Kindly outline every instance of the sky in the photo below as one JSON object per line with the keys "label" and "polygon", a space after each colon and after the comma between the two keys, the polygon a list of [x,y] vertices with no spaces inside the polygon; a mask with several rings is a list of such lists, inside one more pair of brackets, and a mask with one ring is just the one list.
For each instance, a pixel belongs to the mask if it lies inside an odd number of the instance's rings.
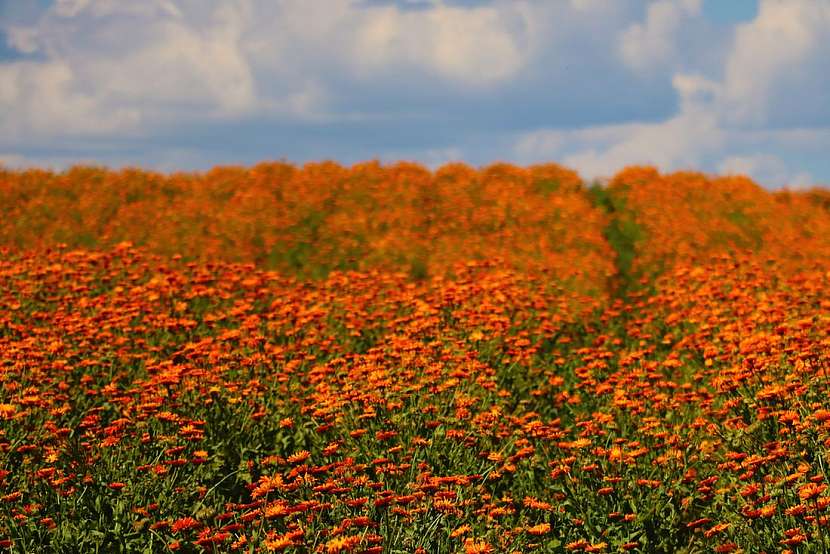
{"label": "sky", "polygon": [[77,163],[151,168],[165,171],[206,169],[215,165],[252,164],[266,160],[309,161],[331,159],[350,164],[367,160],[416,160],[433,167],[453,160],[479,166],[502,160],[523,165],[555,161],[577,170],[586,180],[607,178],[628,164],[651,164],[665,171],[692,169],[713,173],[746,173],[768,188],[800,188],[830,184],[830,0],[129,0],[0,0],[0,163],[13,167],[41,166],[62,169]]}

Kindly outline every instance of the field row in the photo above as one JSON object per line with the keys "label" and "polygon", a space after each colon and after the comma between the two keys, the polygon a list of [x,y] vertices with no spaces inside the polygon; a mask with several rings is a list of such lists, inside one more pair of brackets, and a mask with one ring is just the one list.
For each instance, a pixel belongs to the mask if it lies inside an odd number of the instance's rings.
{"label": "field row", "polygon": [[688,172],[662,175],[652,168],[634,167],[621,171],[605,187],[584,185],[575,172],[553,164],[525,167],[497,164],[478,169],[454,163],[432,171],[411,162],[384,166],[374,162],[345,167],[327,161],[299,167],[285,163],[263,163],[250,168],[226,167],[199,174],[161,174],[133,169],[114,171],[101,168],[77,167],[60,174],[37,170],[0,172],[0,236],[0,244],[19,249],[45,248],[62,242],[72,248],[109,248],[125,240],[156,253],[209,261],[246,262],[296,276],[322,278],[331,271],[380,269],[405,272],[416,278],[447,274],[458,261],[499,259],[521,271],[547,270],[571,290],[603,295],[672,267],[675,260],[706,259],[714,254],[745,250],[778,260],[784,270],[798,268],[806,261],[830,260],[830,198],[826,191],[769,193],[745,177],[714,177]]}

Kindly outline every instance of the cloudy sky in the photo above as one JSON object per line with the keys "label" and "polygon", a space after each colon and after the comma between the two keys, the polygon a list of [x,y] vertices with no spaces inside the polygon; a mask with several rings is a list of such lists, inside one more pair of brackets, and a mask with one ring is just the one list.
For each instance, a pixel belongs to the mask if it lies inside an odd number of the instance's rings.
{"label": "cloudy sky", "polygon": [[78,162],[175,170],[281,159],[297,162],[332,158],[347,164],[368,159],[421,161],[432,166],[455,159],[479,165],[501,160],[522,164],[553,160],[577,169],[586,179],[611,175],[626,164],[649,163],[666,170],[693,168],[713,172],[748,173],[770,188],[830,182],[830,0],[138,0],[0,0],[0,162],[13,167],[36,165],[61,168]]}

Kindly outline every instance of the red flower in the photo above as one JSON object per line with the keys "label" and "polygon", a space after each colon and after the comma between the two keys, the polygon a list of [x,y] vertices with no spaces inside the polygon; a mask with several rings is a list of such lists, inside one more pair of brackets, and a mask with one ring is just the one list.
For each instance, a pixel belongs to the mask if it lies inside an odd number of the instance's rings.
{"label": "red flower", "polygon": [[199,526],[200,524],[197,520],[191,517],[185,517],[175,521],[171,526],[171,531],[174,533],[185,531]]}

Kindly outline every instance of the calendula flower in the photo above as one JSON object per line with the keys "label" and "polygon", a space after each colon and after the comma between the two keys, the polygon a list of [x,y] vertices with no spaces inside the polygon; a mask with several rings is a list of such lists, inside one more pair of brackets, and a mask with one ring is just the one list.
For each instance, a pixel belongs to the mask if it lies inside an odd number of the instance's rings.
{"label": "calendula flower", "polygon": [[171,524],[170,528],[173,533],[177,533],[192,529],[200,526],[199,521],[192,517],[185,517],[175,521]]}
{"label": "calendula flower", "polygon": [[13,404],[5,403],[0,403],[0,419],[11,419],[17,412],[17,406]]}
{"label": "calendula flower", "polygon": [[493,547],[486,542],[482,540],[478,540],[470,538],[464,541],[464,554],[490,554],[494,552]]}
{"label": "calendula flower", "polygon": [[347,536],[337,537],[327,542],[324,547],[326,554],[335,554],[343,552],[351,552],[361,543],[361,537],[357,535]]}
{"label": "calendula flower", "polygon": [[828,488],[826,484],[807,483],[799,488],[798,493],[799,497],[803,500],[811,500],[818,497],[820,495]]}
{"label": "calendula flower", "polygon": [[546,523],[542,523],[528,528],[527,529],[528,534],[536,536],[544,535],[550,532],[551,528],[550,524]]}

